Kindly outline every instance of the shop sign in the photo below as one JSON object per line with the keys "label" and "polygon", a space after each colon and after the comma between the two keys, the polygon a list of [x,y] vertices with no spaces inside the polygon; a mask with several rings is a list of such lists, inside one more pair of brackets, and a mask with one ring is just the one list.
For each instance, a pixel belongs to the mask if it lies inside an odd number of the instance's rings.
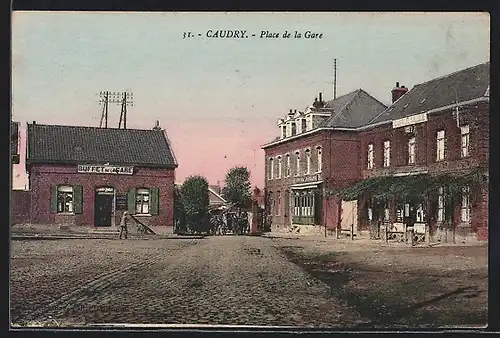
{"label": "shop sign", "polygon": [[426,122],[427,120],[427,113],[420,113],[422,114],[418,114],[406,117],[399,119],[393,121],[393,129],[399,128],[401,127],[408,126],[420,123]]}
{"label": "shop sign", "polygon": [[86,173],[109,174],[113,174],[132,175],[134,167],[132,166],[120,166],[100,165],[78,165],[78,172],[81,173]]}
{"label": "shop sign", "polygon": [[295,178],[294,183],[296,184],[303,183],[307,183],[316,182],[321,180],[321,178],[320,174],[316,174],[314,175],[304,176]]}

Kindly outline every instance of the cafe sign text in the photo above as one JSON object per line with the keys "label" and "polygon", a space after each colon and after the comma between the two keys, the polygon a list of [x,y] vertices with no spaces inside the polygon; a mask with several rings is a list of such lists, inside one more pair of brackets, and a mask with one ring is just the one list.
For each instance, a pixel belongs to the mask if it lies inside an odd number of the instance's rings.
{"label": "cafe sign text", "polygon": [[78,165],[78,172],[81,173],[86,173],[109,174],[115,174],[128,175],[132,175],[134,167],[132,166],[121,166],[99,165]]}

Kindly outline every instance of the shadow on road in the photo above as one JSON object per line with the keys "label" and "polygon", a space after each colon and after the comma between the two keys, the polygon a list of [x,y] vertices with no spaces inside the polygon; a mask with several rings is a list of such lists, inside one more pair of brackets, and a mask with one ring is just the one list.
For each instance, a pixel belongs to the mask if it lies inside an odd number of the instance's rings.
{"label": "shadow on road", "polygon": [[[290,261],[296,264],[312,276],[322,281],[329,286],[332,296],[343,300],[350,306],[354,307],[362,318],[364,323],[356,325],[354,329],[370,328],[405,327],[437,327],[459,325],[479,325],[487,323],[487,307],[477,307],[482,302],[472,304],[470,300],[483,296],[484,290],[480,290],[476,284],[480,282],[475,279],[470,281],[469,285],[457,287],[457,278],[453,279],[448,273],[444,273],[442,278],[435,274],[429,276],[424,273],[398,273],[390,274],[385,271],[372,271],[352,263],[344,264],[341,253],[333,253],[313,255],[306,255],[295,247],[282,247],[281,250]],[[447,283],[445,288],[442,283]]]}

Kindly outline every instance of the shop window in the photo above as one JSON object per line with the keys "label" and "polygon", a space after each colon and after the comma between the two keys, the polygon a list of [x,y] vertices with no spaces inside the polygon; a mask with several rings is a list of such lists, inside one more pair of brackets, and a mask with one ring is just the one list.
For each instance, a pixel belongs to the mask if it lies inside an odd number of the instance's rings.
{"label": "shop window", "polygon": [[408,141],[408,164],[415,164],[415,159],[416,155],[415,153],[416,139],[415,137],[411,137]]}
{"label": "shop window", "polygon": [[323,147],[320,146],[316,147],[317,161],[317,171],[319,174],[322,170],[322,148]]}
{"label": "shop window", "polygon": [[296,157],[296,170],[295,175],[298,176],[300,175],[301,168],[300,167],[300,152],[298,151],[295,153]]}
{"label": "shop window", "polygon": [[444,160],[445,156],[445,131],[443,130],[439,130],[437,133],[437,145],[436,149],[437,153],[436,156],[437,161],[441,161]]}
{"label": "shop window", "polygon": [[58,186],[57,189],[57,212],[60,213],[73,213],[74,209],[73,207],[74,203],[73,198],[73,187],[71,186]]}
{"label": "shop window", "polygon": [[279,179],[281,178],[282,174],[282,158],[283,157],[279,156],[277,158],[277,173],[276,178]]}
{"label": "shop window", "polygon": [[383,166],[385,167],[389,167],[390,165],[390,153],[391,147],[390,142],[391,141],[387,140],[385,141],[384,142],[383,161]]}
{"label": "shop window", "polygon": [[368,145],[367,164],[368,169],[373,169],[374,165],[374,145],[371,143]]}
{"label": "shop window", "polygon": [[465,187],[462,189],[462,193],[461,214],[461,221],[465,223],[471,222],[470,221],[470,213],[471,209],[470,200],[470,191],[469,187]]}
{"label": "shop window", "polygon": [[469,155],[469,126],[467,125],[461,127],[461,157],[468,157]]}
{"label": "shop window", "polygon": [[150,198],[149,193],[149,189],[148,189],[141,188],[136,190],[136,206],[135,210],[136,214],[149,214]]}

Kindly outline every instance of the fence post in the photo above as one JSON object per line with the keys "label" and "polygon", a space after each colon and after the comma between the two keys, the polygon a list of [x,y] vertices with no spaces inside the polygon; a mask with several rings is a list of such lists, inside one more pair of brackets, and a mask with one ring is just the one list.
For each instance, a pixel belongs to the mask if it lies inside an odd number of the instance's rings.
{"label": "fence post", "polygon": [[403,223],[404,240],[405,245],[407,242],[408,244],[408,233],[407,224],[405,223]]}
{"label": "fence post", "polygon": [[353,232],[354,226],[355,225],[351,224],[351,230],[350,228],[351,234],[351,240],[355,239],[354,238],[354,233]]}

